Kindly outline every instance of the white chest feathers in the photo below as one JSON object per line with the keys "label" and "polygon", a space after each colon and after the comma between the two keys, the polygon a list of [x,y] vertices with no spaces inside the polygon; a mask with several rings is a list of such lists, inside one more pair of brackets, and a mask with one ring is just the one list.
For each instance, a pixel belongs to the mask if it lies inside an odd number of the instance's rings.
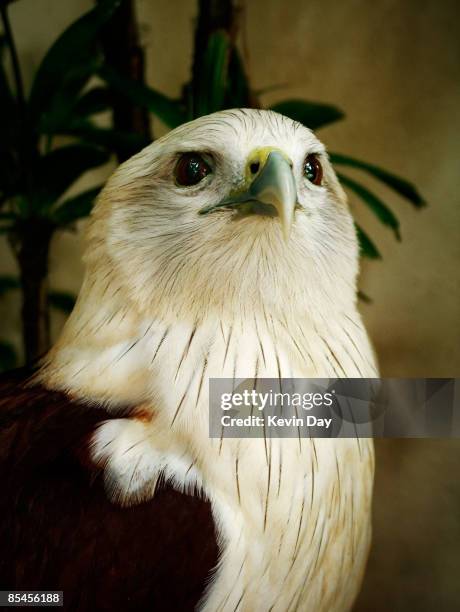
{"label": "white chest feathers", "polygon": [[370,538],[370,514],[373,474],[373,446],[370,440],[286,439],[210,439],[208,435],[208,383],[210,377],[239,377],[376,376],[376,371],[365,333],[358,319],[346,318],[328,325],[321,334],[313,327],[289,326],[271,321],[223,325],[217,321],[198,327],[154,325],[143,331],[135,345],[131,340],[111,351],[111,369],[101,362],[96,368],[93,393],[97,396],[97,370],[104,367],[115,391],[123,382],[119,372],[143,371],[131,393],[142,398],[140,418],[111,421],[98,430],[94,440],[94,458],[104,462],[108,491],[119,501],[128,504],[153,496],[159,475],[165,477],[182,490],[198,487],[210,501],[221,542],[221,557],[219,566],[200,605],[203,611],[337,611],[350,609],[359,587],[367,556]]}

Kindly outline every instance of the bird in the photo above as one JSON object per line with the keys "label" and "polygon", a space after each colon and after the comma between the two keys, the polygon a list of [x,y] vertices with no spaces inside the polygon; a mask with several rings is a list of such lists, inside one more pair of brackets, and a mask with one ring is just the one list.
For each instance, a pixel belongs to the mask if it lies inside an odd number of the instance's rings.
{"label": "bird", "polygon": [[371,439],[212,438],[209,434],[209,382],[215,379],[373,378],[379,376],[374,352],[357,308],[358,243],[352,215],[325,148],[314,133],[299,122],[267,109],[229,109],[195,119],[170,131],[117,168],[100,193],[86,228],[83,282],[77,301],[56,343],[33,371],[21,370],[2,377],[0,413],[1,542],[0,589],[63,591],[65,610],[181,610],[259,612],[339,612],[351,609],[362,580],[370,545],[374,453]]}

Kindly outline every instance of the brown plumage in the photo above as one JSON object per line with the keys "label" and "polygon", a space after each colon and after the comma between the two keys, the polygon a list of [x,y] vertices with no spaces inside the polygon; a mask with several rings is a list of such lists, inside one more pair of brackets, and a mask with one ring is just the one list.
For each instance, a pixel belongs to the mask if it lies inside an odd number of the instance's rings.
{"label": "brown plumage", "polygon": [[91,462],[87,453],[86,440],[102,420],[114,418],[99,407],[72,401],[62,393],[48,391],[40,386],[27,386],[24,371],[0,377],[0,480],[2,487],[0,502],[0,590],[63,590],[65,610],[192,610],[202,595],[210,572],[217,562],[217,545],[209,503],[198,497],[182,494],[165,485],[159,489],[151,501],[128,508],[121,508],[107,501],[100,472]]}

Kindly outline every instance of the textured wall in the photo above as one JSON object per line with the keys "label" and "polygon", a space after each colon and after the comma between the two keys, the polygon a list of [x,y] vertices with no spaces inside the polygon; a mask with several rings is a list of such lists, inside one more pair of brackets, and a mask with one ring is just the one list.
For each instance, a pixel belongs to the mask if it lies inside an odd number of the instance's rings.
{"label": "textured wall", "polygon": [[[356,216],[379,245],[384,261],[363,264],[361,287],[375,302],[361,307],[384,374],[396,376],[456,376],[460,369],[460,290],[458,270],[460,259],[460,203],[457,189],[460,148],[459,134],[460,122],[460,45],[457,30],[460,4],[455,0],[344,0],[252,0],[247,3],[243,29],[253,87],[284,86],[262,97],[266,104],[288,97],[303,97],[337,104],[348,114],[345,120],[319,132],[329,149],[360,157],[399,173],[416,183],[430,205],[421,212],[369,179],[366,183],[389,202],[400,220],[403,240],[399,245],[359,202],[351,201]],[[458,575],[460,532],[459,510],[458,444],[437,441],[393,441],[378,445],[378,476],[376,485],[374,550],[358,610],[452,610],[460,606]],[[149,83],[172,95],[177,95],[189,68],[195,2],[187,0],[138,0],[138,11],[147,52]],[[11,12],[27,77],[51,40],[70,21],[92,3],[88,0],[23,0],[12,5]],[[77,291],[82,274],[80,236],[67,234],[56,238],[51,256],[53,286]],[[17,338],[17,305],[12,298],[0,305],[3,337]],[[2,245],[1,270],[14,270],[14,263]],[[156,135],[164,129],[155,122]],[[92,175],[85,182],[98,180]]]}

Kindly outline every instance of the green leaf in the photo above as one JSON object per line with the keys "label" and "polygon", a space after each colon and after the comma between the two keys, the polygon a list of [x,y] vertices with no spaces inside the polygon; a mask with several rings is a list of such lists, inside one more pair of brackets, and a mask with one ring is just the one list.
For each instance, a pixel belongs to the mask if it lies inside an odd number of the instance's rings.
{"label": "green leaf", "polygon": [[99,166],[107,162],[110,156],[107,152],[93,146],[84,144],[75,144],[56,149],[41,158],[35,170],[35,188],[33,207],[39,210],[49,208],[85,171]]}
{"label": "green leaf", "polygon": [[76,298],[73,294],[67,292],[59,291],[50,291],[48,295],[49,304],[54,308],[66,314],[70,314],[75,304]]}
{"label": "green leaf", "polygon": [[17,364],[17,355],[14,346],[10,343],[0,341],[0,371],[6,371],[14,368]]}
{"label": "green leaf", "polygon": [[223,109],[227,78],[227,67],[229,58],[230,44],[227,33],[222,31],[216,31],[209,38],[202,66],[200,66],[198,87],[196,89],[197,93],[194,106],[194,116],[198,117]]}
{"label": "green leaf", "polygon": [[18,215],[12,212],[0,212],[0,233],[4,233],[3,230],[9,231],[15,224],[18,219]]}
{"label": "green leaf", "polygon": [[336,107],[331,105],[306,101],[295,99],[279,102],[269,108],[274,111],[289,117],[294,120],[299,122],[311,129],[316,129],[331,123],[335,122],[344,117],[344,113]]}
{"label": "green leaf", "polygon": [[11,290],[20,288],[20,284],[19,280],[15,277],[7,275],[0,275],[0,297],[4,295]]}
{"label": "green leaf", "polygon": [[354,180],[344,175],[338,173],[337,176],[343,184],[358,195],[364,202],[380,220],[385,225],[389,226],[393,231],[397,240],[401,240],[399,229],[399,221],[390,209],[376,196],[365,187]]}
{"label": "green leaf", "polygon": [[380,253],[375,245],[369,237],[364,231],[361,227],[356,224],[355,225],[360,248],[360,252],[362,256],[372,259],[381,259]]}
{"label": "green leaf", "polygon": [[[20,169],[17,163],[17,156],[14,151],[8,149],[0,145],[0,189],[2,201],[5,201],[17,193],[22,186],[20,178],[21,176]],[[6,145],[6,141],[2,144]]]}
{"label": "green leaf", "polygon": [[48,51],[37,72],[34,80],[30,96],[30,107],[34,116],[38,116],[50,102],[55,92],[60,88],[68,73],[73,70],[86,64],[92,58],[94,51],[93,46],[100,28],[107,22],[118,7],[122,0],[104,0],[68,27],[55,42]]}
{"label": "green leaf", "polygon": [[251,100],[249,84],[242,59],[238,49],[234,47],[231,52],[228,70],[228,77],[226,97],[226,107],[231,108],[247,108],[251,106]]}
{"label": "green leaf", "polygon": [[135,104],[146,108],[160,119],[164,123],[172,129],[183,123],[187,120],[186,114],[179,101],[172,99],[157,91],[136,81],[125,78],[108,66],[104,66],[99,72],[99,76],[109,85],[115,90],[123,94]]}
{"label": "green leaf", "polygon": [[409,200],[415,207],[420,208],[426,205],[426,203],[413,185],[406,180],[372,164],[344,155],[334,153],[330,153],[329,156],[332,163],[337,164],[345,165],[366,171],[367,172],[387,185],[402,196]]}
{"label": "green leaf", "polygon": [[362,228],[355,223],[355,227],[357,234],[360,250],[360,255],[367,258],[374,259],[381,259],[381,255],[377,248],[373,242]]}
{"label": "green leaf", "polygon": [[99,113],[104,112],[111,109],[112,101],[111,91],[105,87],[94,87],[83,94],[77,102],[75,109],[76,116],[87,117]]}
{"label": "green leaf", "polygon": [[[42,111],[38,120],[37,130],[41,134],[59,134],[68,124],[72,117],[77,111],[79,100],[78,96],[90,77],[97,72],[101,65],[101,58],[96,57],[90,59],[82,66],[78,66],[73,69],[69,70],[63,78],[59,88],[55,91],[46,108]],[[84,93],[82,97],[86,97]]]}
{"label": "green leaf", "polygon": [[3,211],[5,212],[0,212],[0,222],[4,222],[8,223],[9,222],[13,223],[19,217],[13,212],[7,212]]}
{"label": "green leaf", "polygon": [[138,152],[150,143],[150,140],[139,134],[132,132],[125,132],[108,128],[100,128],[95,126],[88,121],[82,120],[76,120],[70,123],[67,129],[63,130],[64,134],[71,135],[76,137],[85,142],[102,147],[110,151],[123,151],[125,157],[128,158]]}
{"label": "green leaf", "polygon": [[1,129],[0,150],[4,151],[7,144],[12,142],[15,131],[15,126],[17,119],[17,112],[16,101],[9,84],[4,64],[4,58],[5,54],[4,50],[6,45],[4,36],[0,36],[0,125]]}
{"label": "green leaf", "polygon": [[373,299],[365,293],[363,291],[359,290],[357,294],[358,295],[358,299],[362,301],[364,303],[369,304],[373,303]]}
{"label": "green leaf", "polygon": [[3,201],[14,192],[18,182],[20,173],[18,168],[16,150],[18,142],[18,135],[19,131],[18,120],[18,110],[15,99],[10,87],[4,65],[4,53],[5,41],[3,36],[0,36],[0,190]]}
{"label": "green leaf", "polygon": [[12,208],[12,212],[10,213],[14,222],[19,223],[29,216],[31,206],[27,195],[20,193],[11,200]]}
{"label": "green leaf", "polygon": [[85,191],[74,197],[66,200],[56,209],[52,213],[52,220],[58,225],[62,226],[67,225],[89,215],[92,209],[95,199],[102,188],[102,185]]}

